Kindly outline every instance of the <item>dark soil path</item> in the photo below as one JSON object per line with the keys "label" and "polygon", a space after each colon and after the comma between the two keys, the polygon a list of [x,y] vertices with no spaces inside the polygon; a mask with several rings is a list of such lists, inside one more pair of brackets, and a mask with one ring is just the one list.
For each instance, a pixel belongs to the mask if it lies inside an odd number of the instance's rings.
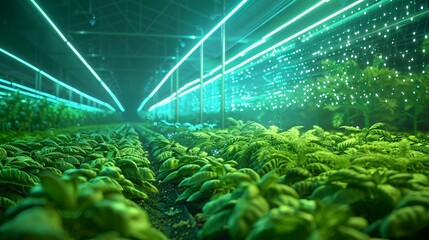
{"label": "dark soil path", "polygon": [[[162,183],[157,180],[152,183],[159,191],[158,195],[149,193],[149,199],[137,203],[146,210],[153,226],[163,232],[169,239],[176,240],[191,240],[198,239],[197,233],[199,229],[193,217],[184,204],[176,204],[175,200],[177,199],[178,195],[176,185],[169,183]],[[157,172],[161,164],[153,164],[151,167],[152,171]],[[143,140],[141,139],[144,151],[150,151],[149,146],[145,145]]]}
{"label": "dark soil path", "polygon": [[176,191],[176,187],[174,185],[166,183],[152,183],[158,188],[159,192],[158,194],[153,194],[149,195],[149,198],[139,205],[148,212],[151,221],[154,227],[161,231],[171,239],[180,240],[189,240],[198,239],[197,235],[198,229],[196,224],[192,216],[183,204],[176,204],[175,201],[178,195]]}

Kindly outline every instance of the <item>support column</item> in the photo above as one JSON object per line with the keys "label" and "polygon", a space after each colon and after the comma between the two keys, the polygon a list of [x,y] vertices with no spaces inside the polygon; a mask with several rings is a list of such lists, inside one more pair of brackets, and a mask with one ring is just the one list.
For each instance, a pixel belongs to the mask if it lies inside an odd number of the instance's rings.
{"label": "support column", "polygon": [[[204,76],[204,43],[202,43],[200,47],[200,124],[203,124],[204,120]],[[203,34],[203,30],[201,27],[201,34],[203,38],[204,32]]]}
{"label": "support column", "polygon": [[39,91],[42,91],[42,77],[43,77],[41,73],[40,75],[40,72],[35,72],[35,89]]}
{"label": "support column", "polygon": [[[155,93],[153,97],[153,101],[154,103],[158,103],[158,91],[156,92]],[[155,79],[159,79],[159,78],[161,74],[160,73],[161,69],[160,67],[158,71],[156,71],[155,75]]]}
{"label": "support column", "polygon": [[[225,23],[224,23],[221,28],[221,35],[222,55],[222,74],[220,91],[221,99],[221,110],[220,108],[221,116],[221,128],[225,128],[225,64],[226,44],[226,38]],[[225,0],[223,2],[223,16],[225,16]]]}
{"label": "support column", "polygon": [[[175,117],[175,100],[173,104],[173,98],[170,102],[170,116],[169,114],[168,119],[164,119],[170,121],[172,121]],[[175,93],[174,82],[175,84],[175,78],[173,74],[170,77],[170,96],[174,94],[172,93]],[[171,64],[170,69],[174,66],[172,65]]]}
{"label": "support column", "polygon": [[56,97],[60,97],[60,87],[57,83],[55,86],[56,92],[55,96],[56,94]]}
{"label": "support column", "polygon": [[[180,67],[176,69],[175,89],[176,96],[175,109],[175,121],[178,122],[179,122],[179,98],[178,94],[179,86],[179,71]],[[177,47],[176,52],[176,58],[178,61],[179,57],[179,50]]]}

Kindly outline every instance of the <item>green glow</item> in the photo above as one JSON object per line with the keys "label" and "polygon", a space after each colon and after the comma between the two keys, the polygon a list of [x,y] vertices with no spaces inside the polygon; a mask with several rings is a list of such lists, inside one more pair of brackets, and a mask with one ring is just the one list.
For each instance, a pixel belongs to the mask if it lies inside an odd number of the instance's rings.
{"label": "green glow", "polygon": [[301,18],[307,14],[323,4],[324,3],[328,2],[330,0],[323,0],[318,3],[300,14],[293,18],[276,29],[263,37],[262,39],[265,40],[288,26]]}
{"label": "green glow", "polygon": [[[302,17],[315,9],[321,5],[326,2],[329,2],[329,0],[323,0],[295,17],[279,27],[266,35],[259,41],[253,44],[231,58],[225,62],[225,66],[237,59],[244,56],[246,53],[255,48],[261,45],[266,42],[266,39],[288,26]],[[183,86],[179,92],[183,91],[185,89],[190,86],[199,83],[195,80]],[[218,71],[223,67],[220,65],[209,72],[209,75],[213,75],[213,74]]]}
{"label": "green glow", "polygon": [[[210,72],[209,74],[212,75],[216,72],[222,68],[222,65],[220,65],[218,66],[211,71]],[[240,55],[236,55],[238,59],[239,56]]]}
{"label": "green glow", "polygon": [[0,52],[1,52],[19,62],[30,68],[35,71],[38,72],[47,78],[55,83],[60,85],[74,92],[75,93],[88,99],[103,106],[104,106],[113,111],[115,111],[115,109],[109,104],[104,102],[78,90],[75,88],[57,79],[24,60],[9,52],[1,48],[0,47]]}
{"label": "green glow", "polygon": [[114,111],[116,111],[116,109],[114,108],[109,104],[91,96],[73,87],[62,82],[43,71],[40,71],[41,74],[54,82],[74,92],[79,95],[84,97],[94,102],[106,107],[111,110]]}
{"label": "green glow", "polygon": [[[335,17],[351,8],[364,1],[365,0],[359,0],[336,12],[321,20],[298,32],[270,47],[258,53],[244,61],[227,70],[224,74],[228,74],[232,72],[254,60],[288,42],[294,39],[304,33],[314,28]],[[158,107],[162,106],[172,101],[171,96],[152,106],[150,109],[153,110]],[[196,90],[201,87],[200,84],[195,86],[181,93],[180,93],[179,97],[184,96]],[[222,74],[219,74],[214,77],[206,81],[203,86],[205,86],[221,78]],[[209,73],[213,74],[214,70]],[[239,53],[238,55],[243,54]],[[214,69],[218,69],[218,67]]]}
{"label": "green glow", "polygon": [[[180,93],[189,87],[196,84],[200,82],[200,78],[194,80],[190,82],[189,82],[183,86],[179,89],[178,90],[177,92]],[[210,73],[203,75],[203,79],[204,79],[209,76],[210,76]]]}
{"label": "green glow", "polygon": [[37,72],[40,71],[39,69],[27,62],[16,56],[1,48],[0,47],[0,52],[1,52],[10,57],[21,63]]}
{"label": "green glow", "polygon": [[35,1],[36,0],[31,0],[31,1],[33,4],[42,15],[45,19],[57,33],[61,38],[64,42],[67,42],[67,40],[66,38],[47,15]]}
{"label": "green glow", "polygon": [[102,86],[108,93],[117,105],[119,107],[120,111],[124,112],[125,110],[120,102],[117,98],[116,96],[111,90],[99,76],[93,69],[86,61],[81,55],[72,45],[70,42],[66,42],[69,47],[81,61],[88,69],[92,74],[99,82]]}
{"label": "green glow", "polygon": [[176,95],[178,94],[174,93],[172,95],[163,100],[152,106],[148,109],[149,112],[160,106],[162,106],[171,102],[172,100],[173,102],[176,98]]}
{"label": "green glow", "polygon": [[218,29],[236,12],[247,2],[247,0],[243,0],[227,15],[211,30],[186,54],[167,74],[155,88],[149,95],[147,98],[145,98],[138,108],[137,110],[138,112],[142,110],[142,109],[145,105],[154,95],[168,79],[179,66],[194,52],[202,45],[204,41],[208,38]]}
{"label": "green glow", "polygon": [[108,93],[114,101],[120,110],[120,111],[124,112],[125,110],[120,102],[110,89],[99,76],[87,62],[81,55],[67,39],[57,27],[49,17],[43,10],[36,2],[35,0],[31,0],[31,2],[42,15],[44,18],[57,33],[61,38],[75,54],[80,60],[88,69],[97,80],[101,83],[103,87]]}
{"label": "green glow", "polygon": [[[5,89],[9,91],[15,92],[19,92],[24,95],[34,98],[36,98],[40,99],[45,97],[48,101],[58,103],[64,103],[66,106],[84,110],[87,111],[93,111],[103,112],[104,110],[96,107],[90,106],[84,104],[80,104],[72,101],[57,97],[53,95],[39,91],[23,85],[12,82],[2,79],[0,79],[0,83],[6,84],[12,86],[12,88],[8,86],[0,85],[0,88]],[[27,91],[24,91],[17,89],[16,88],[19,88],[25,90]]]}
{"label": "green glow", "polygon": [[[259,57],[269,52],[286,43],[304,33],[318,26],[336,16],[364,1],[365,0],[360,0],[340,10],[321,20],[298,32],[294,34],[280,42],[266,49],[246,60],[237,65],[232,68],[228,69],[228,71],[226,71],[226,74],[230,73],[239,68]],[[204,84],[208,84],[217,79],[210,79]]]}

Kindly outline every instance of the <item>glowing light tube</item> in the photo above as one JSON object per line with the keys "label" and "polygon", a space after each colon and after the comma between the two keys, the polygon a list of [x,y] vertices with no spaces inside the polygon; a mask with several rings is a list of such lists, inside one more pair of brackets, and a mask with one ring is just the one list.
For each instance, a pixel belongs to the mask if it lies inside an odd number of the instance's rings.
{"label": "glowing light tube", "polygon": [[155,94],[168,79],[179,66],[194,52],[198,49],[204,41],[208,38],[218,29],[235,13],[247,2],[247,0],[243,0],[228,14],[211,30],[186,54],[167,74],[155,88],[143,101],[138,108],[137,111],[141,111],[142,109],[145,105]]}
{"label": "glowing light tube", "polygon": [[[41,98],[46,98],[48,101],[56,103],[64,103],[66,106],[75,108],[87,111],[94,111],[103,112],[104,110],[100,108],[95,107],[83,104],[80,104],[72,101],[57,97],[53,95],[39,91],[23,85],[12,82],[2,79],[0,79],[0,88],[13,92],[19,92],[24,95],[34,98],[43,99]],[[3,85],[2,84],[10,85],[11,87]],[[15,87],[17,88],[12,88]],[[15,89],[18,88],[20,89]]]}
{"label": "glowing light tube", "polygon": [[[299,14],[295,17],[283,24],[279,27],[264,36],[261,40],[250,46],[245,49],[224,63],[227,65],[235,60],[240,57],[243,57],[246,53],[259,46],[266,42],[266,40],[280,31],[298,20],[312,11],[320,6],[324,3],[329,2],[329,0],[323,0],[308,9],[303,12]],[[220,65],[211,71],[210,70],[210,75],[212,75],[216,72],[220,70],[222,66]]]}
{"label": "glowing light tube", "polygon": [[[319,2],[290,20],[280,26],[263,37],[262,38],[262,39],[248,47],[225,62],[225,65],[227,65],[239,58],[245,56],[246,53],[259,46],[265,43],[267,39],[298,20],[304,16],[320,6],[324,3],[329,2],[329,0],[323,0]],[[199,79],[186,84],[181,88],[179,89],[179,93],[186,89],[186,88],[198,83],[199,83]],[[210,71],[208,75],[212,75],[221,69],[222,65],[219,65],[211,71]]]}
{"label": "glowing light tube", "polygon": [[110,96],[116,104],[120,111],[124,112],[125,110],[120,102],[115,95],[94,70],[87,62],[82,56],[68,40],[62,33],[49,17],[43,10],[36,2],[35,0],[31,0],[31,2],[44,18],[60,37],[74,53],[80,60],[88,69],[92,74],[100,83]]}
{"label": "glowing light tube", "polygon": [[33,65],[13,54],[7,51],[2,48],[0,48],[0,52],[10,57],[35,71],[36,72],[38,72],[47,78],[55,83],[60,85],[68,89],[81,96],[101,105],[115,112],[115,108],[114,108],[109,104],[91,96],[85,93],[84,93],[77,89],[55,78],[49,74],[41,70]]}
{"label": "glowing light tube", "polygon": [[328,2],[330,0],[323,0],[321,1],[305,11],[293,18],[276,29],[263,37],[262,39],[265,40],[293,23],[307,14],[323,4],[324,3]]}
{"label": "glowing light tube", "polygon": [[[331,19],[353,7],[365,0],[359,0],[336,12],[321,20],[298,32],[270,47],[258,53],[244,61],[227,70],[224,74],[228,74],[243,66],[248,63],[261,56],[265,54],[286,43],[302,34],[318,26]],[[150,107],[150,112],[156,108],[164,105],[171,101],[171,96]],[[198,84],[190,89],[180,93],[179,98],[193,91],[197,90],[201,86]],[[219,74],[204,83],[204,86],[209,84],[217,80],[222,76]]]}

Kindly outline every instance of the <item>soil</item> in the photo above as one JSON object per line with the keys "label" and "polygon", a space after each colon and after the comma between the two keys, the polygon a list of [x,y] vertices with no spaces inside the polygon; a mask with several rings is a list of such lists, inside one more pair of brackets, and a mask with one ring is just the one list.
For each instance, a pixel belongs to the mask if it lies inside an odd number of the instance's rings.
{"label": "soil", "polygon": [[175,201],[178,196],[176,188],[173,184],[156,182],[152,184],[157,187],[160,193],[156,194],[150,194],[148,199],[141,203],[140,206],[147,211],[153,226],[163,232],[169,239],[176,240],[187,240],[198,239],[197,234],[199,230],[196,223],[184,204],[176,204]]}
{"label": "soil", "polygon": [[[184,204],[176,203],[176,200],[178,196],[177,185],[168,182],[164,183],[157,180],[151,183],[158,189],[159,193],[156,194],[148,193],[149,197],[148,199],[138,203],[141,207],[147,211],[151,222],[154,227],[164,233],[170,240],[190,240],[199,239],[197,234],[199,230],[198,226],[192,215]],[[161,164],[154,164],[149,155],[149,158],[152,162],[151,168],[156,174]],[[145,150],[149,150],[149,146],[145,143],[143,139],[140,139]]]}

